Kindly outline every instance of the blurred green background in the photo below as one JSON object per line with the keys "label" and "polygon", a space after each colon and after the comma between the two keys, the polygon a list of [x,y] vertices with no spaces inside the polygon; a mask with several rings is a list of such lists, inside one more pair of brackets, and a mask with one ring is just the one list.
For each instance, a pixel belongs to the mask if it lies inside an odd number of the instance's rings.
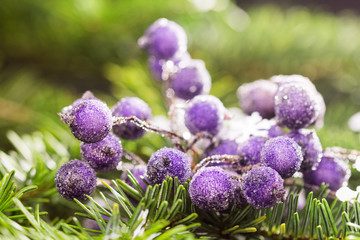
{"label": "blurred green background", "polygon": [[[333,13],[311,6],[279,6],[275,4],[259,4],[244,7],[229,0],[192,0],[180,1],[158,0],[154,1],[134,0],[129,1],[99,0],[56,0],[49,1],[1,0],[0,8],[0,149],[8,150],[12,147],[5,136],[10,128],[21,134],[37,130],[50,132],[59,138],[63,137],[68,141],[77,142],[69,135],[69,131],[56,114],[65,106],[70,104],[86,90],[92,91],[111,106],[123,96],[137,96],[148,102],[155,114],[167,114],[161,95],[161,85],[152,79],[147,68],[147,55],[137,47],[137,40],[151,23],[162,17],[169,18],[184,27],[189,39],[189,51],[192,57],[204,60],[213,80],[212,94],[221,98],[227,107],[237,106],[236,88],[243,83],[278,74],[301,74],[310,78],[324,96],[328,108],[325,120],[325,127],[318,132],[324,146],[338,145],[349,148],[359,149],[359,135],[348,130],[347,121],[350,116],[359,110],[360,96],[360,17],[350,10],[343,10]],[[151,148],[138,150],[147,156],[151,153]],[[130,149],[134,150],[137,144],[127,143]]]}

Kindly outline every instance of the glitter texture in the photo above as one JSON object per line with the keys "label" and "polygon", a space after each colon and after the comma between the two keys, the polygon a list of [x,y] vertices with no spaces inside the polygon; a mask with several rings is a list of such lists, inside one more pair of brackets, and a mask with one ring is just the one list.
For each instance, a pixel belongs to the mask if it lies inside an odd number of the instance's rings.
{"label": "glitter texture", "polygon": [[121,160],[122,156],[122,146],[120,141],[113,133],[109,133],[104,139],[98,142],[94,143],[82,143],[80,149],[83,160],[87,161],[91,167],[97,171],[108,171],[116,168],[116,167]]}
{"label": "glitter texture", "polygon": [[[139,98],[135,97],[127,97],[120,100],[112,109],[113,116],[118,117],[127,117],[134,116],[142,120],[147,120],[152,117],[151,110],[147,103]],[[145,130],[131,122],[126,122],[128,123],[118,124],[113,126],[113,130],[116,135],[123,139],[130,140],[134,140],[142,137],[146,132]]]}
{"label": "glitter texture", "polygon": [[283,178],[287,178],[292,176],[296,172],[299,170],[303,159],[301,148],[295,141],[290,138],[281,136],[280,137],[272,138],[267,141],[261,151],[260,157],[261,163],[276,170]]}
{"label": "glitter texture", "polygon": [[306,84],[297,83],[293,83],[289,82],[291,83],[282,84],[279,89],[275,96],[275,110],[276,118],[279,124],[287,127],[290,129],[297,129],[307,127],[315,121],[319,115],[320,108],[319,104],[316,99],[315,95]]}
{"label": "glitter texture", "polygon": [[322,155],[322,147],[319,139],[315,131],[314,130],[304,129],[299,129],[301,130],[293,131],[287,134],[287,136],[291,138],[301,147],[303,156],[303,161],[301,165],[301,171],[306,171],[314,169],[317,167],[321,159]]}
{"label": "glitter texture", "polygon": [[207,149],[204,153],[203,159],[204,158],[209,156],[218,155],[222,155],[226,154],[231,155],[236,155],[237,153],[237,151],[238,145],[235,140],[223,140],[219,145],[213,148],[209,149]]}
{"label": "glitter texture", "polygon": [[205,63],[201,60],[190,60],[182,62],[185,63],[175,72],[170,76],[170,82],[169,87],[174,90],[176,96],[183,99],[187,100],[191,99],[196,96],[202,94],[208,94],[210,90],[211,86],[211,78],[205,66]]}
{"label": "glitter texture", "polygon": [[241,163],[243,166],[256,164],[260,162],[260,153],[265,144],[267,140],[267,138],[259,136],[252,136],[244,142],[239,145],[237,152],[241,159]]}
{"label": "glitter texture", "polygon": [[105,103],[99,100],[95,99],[83,99],[78,103],[73,106],[70,110],[59,114],[63,122],[67,124],[70,128],[74,136],[78,139],[84,142],[89,143],[97,142],[105,138],[111,129],[112,125],[112,119],[111,112]]}
{"label": "glitter texture", "polygon": [[235,193],[237,189],[237,184],[228,173],[222,169],[218,167],[207,167],[201,169],[195,174],[190,182],[189,187],[189,192],[191,200],[196,206],[203,210],[208,211],[224,211],[228,209],[231,205],[235,203]]}
{"label": "glitter texture", "polygon": [[185,32],[181,26],[174,22],[169,20],[162,18],[156,21],[149,27],[144,36],[141,37],[138,41],[140,48],[146,49],[149,55],[156,57],[158,59],[168,59],[173,58],[187,51],[187,37]]}
{"label": "glitter texture", "polygon": [[260,209],[268,208],[274,206],[276,203],[285,201],[285,194],[286,194],[283,183],[283,179],[281,177],[276,171],[271,168],[267,167],[258,167],[251,170],[243,177],[242,185],[242,192],[245,198],[249,204],[255,208]]}
{"label": "glitter texture", "polygon": [[183,184],[186,180],[190,178],[191,168],[190,169],[191,158],[186,154],[178,150],[173,148],[163,147],[151,155],[151,156],[148,162],[147,169],[147,176],[149,180],[152,184],[161,184],[164,179],[168,176],[173,178],[178,177],[180,183]]}
{"label": "glitter texture", "polygon": [[323,156],[316,170],[304,172],[303,175],[304,182],[308,184],[320,186],[322,183],[329,184],[329,189],[335,191],[339,189],[349,178],[350,174],[350,170],[348,165],[340,160],[338,160],[331,156],[326,156],[326,152],[324,157]]}
{"label": "glitter texture", "polygon": [[96,185],[96,174],[94,170],[85,162],[78,160],[71,160],[60,167],[57,172],[55,176],[55,185],[60,195],[64,198],[68,200],[72,200],[75,198],[79,200],[85,200],[87,195],[91,195],[95,191]]}
{"label": "glitter texture", "polygon": [[277,84],[274,83],[267,80],[258,80],[253,82],[244,84],[239,87],[237,91],[237,95],[240,101],[240,105],[243,110],[246,114],[250,115],[254,112],[258,112],[263,118],[267,118],[269,119],[275,116],[274,109],[274,97],[276,92],[278,88]]}
{"label": "glitter texture", "polygon": [[186,126],[192,134],[196,134],[200,132],[206,132],[215,135],[218,133],[222,125],[224,118],[224,113],[225,109],[221,101],[217,98],[211,95],[200,95],[193,98],[189,103],[185,111],[185,124]]}

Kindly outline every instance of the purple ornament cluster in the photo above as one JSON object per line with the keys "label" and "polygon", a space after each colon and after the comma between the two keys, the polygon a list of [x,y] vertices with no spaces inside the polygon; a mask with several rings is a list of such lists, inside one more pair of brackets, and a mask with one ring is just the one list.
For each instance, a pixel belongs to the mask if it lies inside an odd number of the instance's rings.
{"label": "purple ornament cluster", "polygon": [[[172,105],[181,102],[183,111],[181,122],[190,137],[172,132],[151,128],[152,131],[184,142],[173,141],[175,147],[164,147],[154,152],[149,159],[147,165],[138,165],[129,169],[144,191],[147,187],[143,179],[152,185],[161,184],[168,177],[177,178],[182,185],[189,179],[189,194],[193,204],[204,211],[213,211],[226,212],[234,203],[240,208],[247,204],[259,209],[269,208],[285,200],[286,193],[283,179],[291,177],[296,173],[303,174],[305,185],[320,185],[324,182],[333,190],[339,189],[348,178],[348,171],[336,157],[325,154],[315,130],[306,128],[311,126],[322,127],[325,110],[324,99],[309,79],[299,75],[279,75],[266,80],[259,80],[239,86],[237,93],[243,112],[251,117],[257,112],[261,122],[269,122],[267,129],[256,129],[252,132],[231,138],[224,137],[223,133],[234,131],[224,127],[229,116],[228,111],[220,100],[214,96],[208,94],[211,86],[211,79],[203,61],[192,59],[187,51],[187,38],[184,30],[177,23],[164,19],[159,19],[151,25],[138,42],[139,46],[148,52],[150,71],[156,80],[160,81],[166,89],[166,98],[170,95]],[[152,117],[151,109],[144,101],[136,97],[127,97],[122,99],[110,110],[105,103],[88,92],[70,106],[63,109],[61,118],[70,128],[75,137],[82,141],[81,146],[82,161],[74,159],[60,167],[56,175],[55,183],[60,194],[67,199],[84,199],[96,189],[96,171],[107,171],[115,169],[121,161],[123,150],[120,138],[126,140],[135,140],[140,138],[149,130],[145,126]],[[132,185],[125,171],[121,179]],[[135,121],[125,121],[125,118],[136,118],[141,124]],[[195,160],[201,156],[205,158],[196,165]],[[202,137],[204,141],[197,144],[196,139]],[[239,120],[238,125],[245,124]],[[116,121],[117,117],[124,120]]]}

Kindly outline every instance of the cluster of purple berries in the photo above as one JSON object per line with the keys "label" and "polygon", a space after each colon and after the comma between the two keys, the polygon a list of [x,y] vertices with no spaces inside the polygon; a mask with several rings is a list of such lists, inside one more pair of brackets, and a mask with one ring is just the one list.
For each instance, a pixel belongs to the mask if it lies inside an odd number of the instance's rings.
{"label": "cluster of purple berries", "polygon": [[[220,100],[209,94],[211,83],[210,76],[201,60],[193,60],[187,52],[187,38],[184,30],[177,24],[166,19],[159,19],[149,27],[144,36],[139,39],[139,46],[147,51],[150,56],[149,67],[155,79],[163,82],[165,87],[174,93],[173,99],[183,101],[185,117],[181,120],[192,135],[192,139],[187,140],[174,133],[168,137],[176,136],[185,141],[186,148],[179,147],[175,148],[163,147],[152,154],[146,166],[140,165],[134,167],[132,173],[145,191],[147,185],[141,180],[145,177],[150,184],[161,184],[167,177],[178,178],[182,185],[190,178],[189,192],[192,202],[199,208],[206,211],[226,211],[234,204],[240,207],[247,203],[256,208],[261,209],[271,207],[285,199],[285,188],[283,179],[291,177],[298,172],[303,175],[305,184],[320,185],[324,182],[330,185],[330,189],[337,190],[347,180],[348,172],[335,156],[325,155],[315,130],[305,128],[313,125],[322,127],[325,110],[324,99],[309,79],[299,75],[275,76],[267,80],[260,80],[240,86],[237,93],[243,110],[246,114],[251,115],[256,112],[266,121],[271,123],[262,135],[252,134],[245,138],[241,136],[230,139],[222,137],[220,133],[226,120],[226,109]],[[106,171],[115,169],[121,160],[123,149],[119,137],[126,140],[134,140],[143,136],[147,130],[145,126],[151,118],[151,110],[147,104],[137,97],[124,98],[110,110],[106,104],[89,93],[85,93],[83,97],[64,109],[60,114],[61,118],[70,128],[75,137],[82,141],[81,148],[82,160],[73,160],[65,164],[58,170],[55,180],[58,191],[66,199],[83,199],[94,191],[96,184],[95,171]],[[125,121],[125,117],[135,117],[139,122]],[[196,165],[195,160],[200,156],[205,158]],[[204,135],[202,144],[196,144],[196,139],[200,139]],[[123,174],[123,179],[129,183],[127,177]],[[157,128],[151,128],[155,133]]]}

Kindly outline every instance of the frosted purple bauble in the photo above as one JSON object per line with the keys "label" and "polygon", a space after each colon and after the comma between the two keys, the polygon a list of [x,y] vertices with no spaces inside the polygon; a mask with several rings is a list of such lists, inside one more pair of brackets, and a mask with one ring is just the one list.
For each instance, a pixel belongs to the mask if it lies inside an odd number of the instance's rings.
{"label": "frosted purple bauble", "polygon": [[283,178],[287,178],[292,176],[295,172],[299,171],[303,158],[301,148],[292,138],[287,137],[279,136],[281,137],[272,138],[267,141],[261,151],[260,158],[261,163],[265,166],[271,167],[279,173]]}
{"label": "frosted purple bauble", "polygon": [[163,147],[151,155],[151,156],[148,162],[147,169],[147,176],[149,180],[152,184],[160,184],[168,177],[174,178],[177,177],[180,183],[184,184],[186,180],[190,178],[191,168],[190,166],[191,162],[191,158],[185,153],[173,148]]}
{"label": "frosted purple bauble", "polygon": [[239,87],[237,91],[237,95],[240,101],[240,105],[243,110],[246,114],[250,115],[254,112],[258,112],[263,118],[269,119],[275,116],[274,109],[274,97],[276,92],[278,88],[277,84],[274,83],[267,80],[258,80],[253,82],[244,84]]}
{"label": "frosted purple bauble", "polygon": [[238,189],[236,182],[232,178],[230,174],[222,169],[218,167],[206,167],[201,169],[195,174],[190,182],[189,187],[189,192],[192,203],[201,209],[207,211],[224,211],[229,209],[235,202],[235,198],[237,187]]}
{"label": "frosted purple bauble", "polygon": [[259,136],[253,136],[248,139],[239,145],[237,152],[237,155],[239,155],[241,160],[241,163],[243,166],[252,165],[259,163],[260,163],[260,153],[265,144],[267,140],[267,138]]}
{"label": "frosted purple bauble", "polygon": [[289,83],[297,83],[305,85],[309,88],[310,91],[317,92],[315,85],[312,83],[310,79],[301,75],[294,74],[292,75],[276,75],[270,78],[270,81],[275,83],[279,86]]}
{"label": "frosted purple bauble", "polygon": [[329,156],[323,156],[316,170],[308,171],[303,173],[304,182],[308,184],[320,186],[322,183],[329,184],[329,189],[336,191],[347,181],[350,176],[350,171],[348,165],[341,161],[337,160],[333,157]]}
{"label": "frosted purple bauble", "polygon": [[210,90],[211,86],[211,79],[210,75],[207,70],[203,61],[201,60],[189,60],[183,62],[183,65],[178,68],[174,73],[170,75],[169,81],[169,88],[173,89],[176,96],[182,99],[188,100],[198,95],[203,94],[208,94]]}
{"label": "frosted purple bauble", "polygon": [[[147,103],[139,98],[135,97],[126,97],[121,99],[112,109],[113,116],[118,117],[127,117],[134,116],[142,120],[147,120],[152,117],[151,110]],[[113,126],[113,130],[116,135],[123,139],[130,140],[134,140],[142,137],[146,132],[145,130],[131,122],[126,122],[128,123],[118,124]]]}
{"label": "frosted purple bauble", "polygon": [[203,158],[204,157],[206,157],[216,155],[225,155],[223,154],[232,155],[236,155],[237,153],[238,144],[237,144],[235,140],[223,140],[219,145],[213,148],[205,150]]}
{"label": "frosted purple bauble", "polygon": [[242,191],[243,195],[249,204],[255,208],[259,209],[263,209],[268,208],[273,206],[277,203],[285,201],[285,195],[286,193],[284,188],[283,181],[282,177],[273,169],[269,167],[258,167],[251,170],[243,177],[242,186]]}
{"label": "frosted purple bauble", "polygon": [[75,198],[79,200],[85,200],[87,195],[91,195],[95,191],[96,185],[96,174],[94,170],[85,162],[78,160],[71,160],[60,167],[57,172],[55,176],[55,185],[60,195],[64,198],[68,200],[72,200]]}
{"label": "frosted purple bauble", "polygon": [[301,147],[303,156],[303,161],[301,165],[301,171],[305,171],[313,169],[315,169],[318,165],[321,159],[322,155],[322,147],[319,139],[315,131],[313,130],[305,129],[301,129],[299,130],[293,131],[287,134],[287,136],[291,138]]}
{"label": "frosted purple bauble", "polygon": [[268,137],[272,138],[284,135],[285,134],[283,130],[280,126],[276,125],[273,125],[269,128],[268,133]]}
{"label": "frosted purple bauble", "polygon": [[83,160],[87,161],[92,168],[96,171],[101,171],[99,172],[107,171],[115,169],[119,162],[121,161],[123,149],[120,141],[113,133],[109,133],[104,139],[98,142],[94,143],[82,143],[80,148],[82,157]]}
{"label": "frosted purple bauble", "polygon": [[[146,179],[146,175],[147,167],[146,165],[138,165],[136,166],[130,170],[132,174],[138,182],[141,188],[142,188],[145,192],[147,188],[147,184],[142,180],[142,178]],[[122,179],[128,184],[134,187],[133,184],[128,177],[128,174],[125,170],[122,175]]]}
{"label": "frosted purple bauble", "polygon": [[275,96],[275,110],[276,118],[279,124],[287,127],[290,129],[297,129],[307,127],[315,121],[319,115],[320,107],[315,95],[313,91],[305,84],[299,84],[301,83],[290,83],[282,84],[279,88]]}
{"label": "frosted purple bauble", "polygon": [[149,27],[144,36],[143,36],[137,41],[140,47],[147,50],[149,55],[156,57],[158,59],[168,59],[173,58],[187,51],[187,37],[185,32],[181,26],[174,22],[169,20],[162,18],[156,21]]}
{"label": "frosted purple bauble", "polygon": [[206,132],[216,136],[222,126],[224,118],[225,113],[225,109],[221,101],[217,98],[211,95],[200,95],[193,98],[188,104],[185,111],[185,124],[191,133],[195,135],[200,132]]}
{"label": "frosted purple bauble", "polygon": [[70,128],[74,136],[78,139],[82,141],[87,143],[91,143],[100,141],[105,138],[111,129],[112,125],[112,116],[110,110],[105,103],[99,100],[95,99],[84,99],[79,102],[72,107],[71,110],[63,112],[59,114],[63,122],[67,124]]}

